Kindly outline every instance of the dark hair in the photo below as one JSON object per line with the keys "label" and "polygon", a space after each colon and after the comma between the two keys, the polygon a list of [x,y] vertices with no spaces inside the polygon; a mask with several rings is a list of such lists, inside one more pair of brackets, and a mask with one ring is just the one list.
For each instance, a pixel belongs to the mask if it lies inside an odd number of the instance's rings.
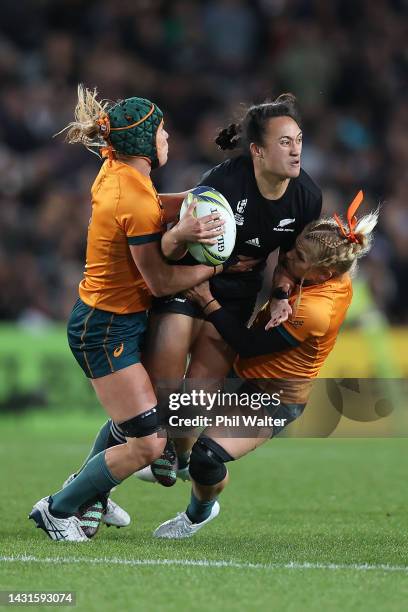
{"label": "dark hair", "polygon": [[268,120],[272,118],[286,116],[291,117],[301,128],[301,118],[297,103],[296,97],[290,93],[283,93],[277,97],[274,101],[266,101],[260,104],[250,106],[247,110],[242,120],[238,123],[232,123],[226,128],[220,131],[215,141],[219,148],[223,150],[236,148],[238,145],[248,151],[251,142],[261,146],[263,145],[263,138]]}

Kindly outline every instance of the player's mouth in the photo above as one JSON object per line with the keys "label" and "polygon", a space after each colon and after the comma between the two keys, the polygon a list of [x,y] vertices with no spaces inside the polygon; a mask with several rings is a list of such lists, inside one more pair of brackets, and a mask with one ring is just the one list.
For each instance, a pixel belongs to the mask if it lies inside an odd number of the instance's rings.
{"label": "player's mouth", "polygon": [[300,159],[296,159],[298,160],[294,160],[290,162],[290,165],[293,167],[297,167],[295,168],[299,167],[300,163]]}

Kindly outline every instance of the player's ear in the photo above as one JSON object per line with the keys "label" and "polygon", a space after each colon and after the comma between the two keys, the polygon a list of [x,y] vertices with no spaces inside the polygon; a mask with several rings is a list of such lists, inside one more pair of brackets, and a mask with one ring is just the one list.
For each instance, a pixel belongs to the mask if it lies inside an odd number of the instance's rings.
{"label": "player's ear", "polygon": [[322,267],[317,269],[320,282],[324,282],[328,280],[333,277],[333,273],[334,273],[332,269]]}
{"label": "player's ear", "polygon": [[253,157],[262,158],[263,156],[263,152],[261,147],[255,143],[250,143],[250,150],[251,154]]}

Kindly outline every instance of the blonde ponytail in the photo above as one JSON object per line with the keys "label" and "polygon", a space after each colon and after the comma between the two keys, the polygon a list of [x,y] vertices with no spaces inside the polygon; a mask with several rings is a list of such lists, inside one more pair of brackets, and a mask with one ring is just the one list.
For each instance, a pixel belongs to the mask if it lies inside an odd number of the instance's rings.
{"label": "blonde ponytail", "polygon": [[97,100],[97,89],[89,90],[79,83],[78,88],[78,101],[75,110],[75,120],[71,122],[56,135],[60,134],[67,131],[66,137],[66,141],[71,144],[80,143],[93,152],[92,147],[100,148],[106,145],[106,140],[104,140],[100,120],[106,113],[109,102],[105,101],[101,102]]}
{"label": "blonde ponytail", "polygon": [[366,215],[361,218],[357,223],[354,231],[357,236],[368,237],[371,239],[371,234],[378,221],[379,211],[378,207],[377,210]]}
{"label": "blonde ponytail", "polygon": [[354,230],[355,241],[350,241],[350,239],[340,233],[338,223],[333,219],[329,218],[316,221],[309,224],[302,233],[302,237],[307,243],[307,258],[312,267],[322,267],[329,268],[338,275],[346,272],[355,273],[357,260],[366,255],[371,248],[373,237],[372,232],[378,221],[379,209],[362,217],[356,224]]}

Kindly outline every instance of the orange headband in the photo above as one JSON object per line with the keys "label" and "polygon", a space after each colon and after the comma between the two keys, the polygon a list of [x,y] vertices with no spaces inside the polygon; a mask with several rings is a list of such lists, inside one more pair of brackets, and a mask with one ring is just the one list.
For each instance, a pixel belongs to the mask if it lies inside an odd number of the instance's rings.
{"label": "orange headband", "polygon": [[357,194],[354,199],[349,206],[347,212],[347,220],[349,229],[348,233],[344,227],[337,213],[334,214],[334,218],[339,227],[341,234],[351,242],[356,243],[360,242],[359,238],[354,234],[354,230],[357,224],[357,219],[355,215],[357,210],[361,204],[364,198],[363,190],[360,190]]}
{"label": "orange headband", "polygon": [[111,130],[109,117],[107,113],[103,112],[104,113],[101,113],[97,121],[97,123],[99,126],[100,132],[104,139],[107,139]]}

